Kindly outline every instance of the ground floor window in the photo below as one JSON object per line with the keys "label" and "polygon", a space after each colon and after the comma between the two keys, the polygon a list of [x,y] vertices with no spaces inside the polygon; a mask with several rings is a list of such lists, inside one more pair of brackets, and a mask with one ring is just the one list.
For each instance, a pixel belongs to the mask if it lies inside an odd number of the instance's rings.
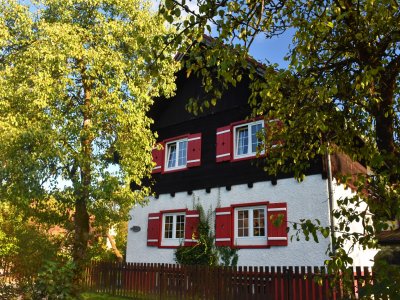
{"label": "ground floor window", "polygon": [[185,234],[185,214],[181,212],[177,213],[167,213],[163,214],[162,219],[162,239],[161,246],[177,246],[183,241]]}
{"label": "ground floor window", "polygon": [[254,207],[239,207],[235,208],[234,220],[235,234],[235,245],[261,245],[266,244],[267,239],[266,216],[266,206],[258,206]]}

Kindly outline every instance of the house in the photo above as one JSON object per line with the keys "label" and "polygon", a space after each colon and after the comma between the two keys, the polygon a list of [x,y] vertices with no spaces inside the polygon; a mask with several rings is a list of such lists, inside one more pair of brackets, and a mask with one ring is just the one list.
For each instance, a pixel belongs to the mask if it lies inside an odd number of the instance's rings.
{"label": "house", "polygon": [[[202,94],[201,80],[194,76],[187,77],[183,70],[177,74],[177,93],[172,99],[157,99],[150,116],[155,120],[153,128],[158,134],[158,143],[163,147],[153,149],[153,158],[156,165],[153,170],[154,190],[156,196],[150,198],[147,205],[132,207],[127,244],[127,262],[174,263],[174,251],[179,245],[192,246],[197,242],[192,238],[198,221],[198,212],[194,210],[194,201],[198,201],[206,211],[210,209],[214,212],[212,228],[215,228],[215,242],[217,246],[237,247],[239,258],[238,265],[289,265],[294,266],[323,265],[330,240],[322,238],[318,244],[310,241],[291,239],[294,231],[285,229],[293,223],[305,218],[320,220],[322,225],[328,226],[331,221],[331,207],[338,198],[352,194],[351,190],[327,180],[327,161],[325,157],[319,157],[312,162],[304,181],[298,182],[289,174],[268,175],[262,168],[263,158],[257,158],[256,150],[260,143],[257,132],[269,126],[269,122],[280,122],[276,120],[247,119],[251,112],[248,102],[249,94],[249,82],[245,78],[234,88],[228,90],[216,106],[196,116],[186,110],[188,99]],[[366,170],[362,165],[347,159],[342,155],[335,155],[330,162],[334,174],[350,170],[358,171]],[[353,254],[356,265],[370,265],[375,252],[364,252],[359,249]],[[284,217],[280,227],[273,226],[272,222],[277,216]]]}

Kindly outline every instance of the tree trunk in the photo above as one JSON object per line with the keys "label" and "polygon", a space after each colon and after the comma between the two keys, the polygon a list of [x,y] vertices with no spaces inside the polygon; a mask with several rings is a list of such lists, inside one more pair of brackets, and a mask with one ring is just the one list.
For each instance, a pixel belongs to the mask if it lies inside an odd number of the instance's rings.
{"label": "tree trunk", "polygon": [[85,266],[86,258],[87,247],[89,238],[89,215],[87,211],[86,203],[86,199],[82,197],[76,201],[75,206],[74,224],[75,230],[75,235],[73,249],[73,260],[76,266],[74,280],[74,284],[79,287],[81,280]]}
{"label": "tree trunk", "polygon": [[390,183],[397,183],[399,179],[399,174],[397,174],[399,159],[394,139],[394,132],[395,116],[393,111],[394,107],[395,91],[397,87],[397,73],[392,74],[388,71],[389,74],[382,74],[381,79],[379,92],[382,100],[377,106],[375,118],[376,120],[376,138],[377,146],[384,159],[384,164],[381,171],[388,175]]}
{"label": "tree trunk", "polygon": [[75,236],[73,248],[73,258],[75,265],[74,284],[76,289],[79,289],[87,261],[87,250],[89,238],[90,221],[89,214],[87,210],[87,204],[90,198],[91,180],[92,179],[91,168],[92,148],[93,136],[91,132],[92,123],[91,100],[91,89],[90,78],[85,74],[86,70],[86,67],[83,61],[80,61],[81,74],[84,100],[84,104],[81,109],[83,117],[82,129],[80,135],[81,150],[80,165],[80,188],[75,193],[76,197],[74,222],[75,228]]}

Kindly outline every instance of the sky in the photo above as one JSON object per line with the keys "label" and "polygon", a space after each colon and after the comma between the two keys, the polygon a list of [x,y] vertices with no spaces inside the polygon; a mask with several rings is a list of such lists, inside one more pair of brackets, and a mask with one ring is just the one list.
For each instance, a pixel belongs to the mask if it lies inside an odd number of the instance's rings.
{"label": "sky", "polygon": [[[293,30],[289,30],[284,34],[279,37],[276,37],[272,39],[265,39],[264,36],[260,35],[255,39],[250,49],[250,55],[258,61],[262,63],[267,63],[278,64],[278,68],[286,69],[288,65],[288,62],[284,60],[284,57],[288,52],[292,39],[294,33]],[[185,3],[189,8],[189,9],[197,11],[197,1],[192,1],[190,0]],[[160,0],[150,0],[152,3],[152,10],[157,11],[159,6]],[[185,17],[184,12],[181,17]],[[210,23],[211,27],[214,26]]]}
{"label": "sky", "polygon": [[284,60],[284,56],[288,53],[289,47],[291,43],[293,35],[293,31],[289,31],[279,37],[276,37],[272,39],[266,39],[262,36],[258,36],[254,41],[250,49],[250,55],[254,57],[258,62],[264,63],[268,61],[271,63],[275,63],[279,65],[279,68],[287,68],[288,62]]}

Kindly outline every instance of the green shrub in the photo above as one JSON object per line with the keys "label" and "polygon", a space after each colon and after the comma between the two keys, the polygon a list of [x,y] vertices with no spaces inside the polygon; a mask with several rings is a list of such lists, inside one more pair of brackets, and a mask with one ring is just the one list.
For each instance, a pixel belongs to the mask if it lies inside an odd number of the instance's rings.
{"label": "green shrub", "polygon": [[215,247],[215,238],[210,227],[210,219],[212,215],[212,211],[210,209],[206,214],[200,202],[193,206],[199,211],[198,240],[196,246],[186,247],[182,245],[177,248],[175,252],[175,261],[180,264],[187,265],[200,265],[215,266],[219,265],[228,266],[236,266],[238,261],[238,249],[232,249],[229,247]]}
{"label": "green shrub", "polygon": [[179,246],[175,252],[175,259],[177,263],[187,265],[203,265],[214,266],[218,265],[218,254],[214,242],[214,237],[211,231],[210,226],[210,222],[211,212],[205,214],[203,207],[199,204],[195,205],[195,209],[199,211],[199,216],[198,235],[197,239],[198,241],[196,245],[192,247]]}
{"label": "green shrub", "polygon": [[37,300],[45,298],[46,300],[65,299],[75,299],[73,296],[74,289],[73,282],[73,277],[74,265],[71,260],[64,263],[53,261],[46,261],[43,267],[40,271],[34,285],[32,292],[32,299]]}

